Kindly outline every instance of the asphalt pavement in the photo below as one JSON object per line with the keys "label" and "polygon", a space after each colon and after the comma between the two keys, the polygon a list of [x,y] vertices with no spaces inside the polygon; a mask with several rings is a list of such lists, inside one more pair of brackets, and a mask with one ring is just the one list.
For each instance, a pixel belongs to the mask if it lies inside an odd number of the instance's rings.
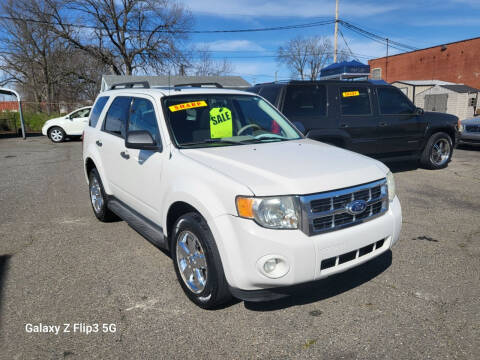
{"label": "asphalt pavement", "polygon": [[44,137],[32,137],[26,139],[0,139],[0,359],[87,359],[91,358],[118,359],[377,359],[479,359],[480,348],[480,148],[457,149],[448,169],[436,171],[419,169],[413,164],[392,165],[397,180],[397,192],[402,203],[404,220],[400,240],[391,252],[347,272],[321,281],[296,288],[297,294],[289,298],[269,303],[234,302],[219,310],[208,311],[198,308],[187,299],[177,282],[170,258],[144,239],[124,222],[102,223],[97,221],[92,212],[82,166],[80,140],[54,144]]}

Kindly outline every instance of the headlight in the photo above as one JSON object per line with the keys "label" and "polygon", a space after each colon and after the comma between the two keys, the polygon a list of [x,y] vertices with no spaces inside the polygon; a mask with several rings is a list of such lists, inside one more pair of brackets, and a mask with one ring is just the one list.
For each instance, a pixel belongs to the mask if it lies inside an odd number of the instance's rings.
{"label": "headlight", "polygon": [[260,225],[267,228],[276,229],[297,229],[300,221],[300,208],[298,198],[291,196],[269,197],[258,198],[254,197],[242,197],[238,196],[236,200],[237,212],[240,217],[253,219]]}
{"label": "headlight", "polygon": [[388,195],[389,201],[393,201],[396,195],[395,181],[392,172],[389,171],[386,177],[387,181],[388,191]]}

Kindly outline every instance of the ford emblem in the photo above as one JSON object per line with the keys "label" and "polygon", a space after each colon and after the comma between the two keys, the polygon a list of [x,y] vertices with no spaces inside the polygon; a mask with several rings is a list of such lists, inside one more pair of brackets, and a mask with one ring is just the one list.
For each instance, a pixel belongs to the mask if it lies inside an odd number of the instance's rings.
{"label": "ford emblem", "polygon": [[362,213],[366,210],[367,206],[367,202],[363,200],[356,200],[347,204],[346,207],[347,212],[351,214],[352,215],[358,215]]}

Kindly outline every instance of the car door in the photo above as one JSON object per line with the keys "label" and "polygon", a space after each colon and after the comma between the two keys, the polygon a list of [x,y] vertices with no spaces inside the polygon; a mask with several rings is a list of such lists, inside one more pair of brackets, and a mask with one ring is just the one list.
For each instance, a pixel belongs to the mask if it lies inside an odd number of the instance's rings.
{"label": "car door", "polygon": [[422,118],[423,115],[417,113],[416,108],[404,94],[397,88],[390,86],[384,86],[375,88],[378,107],[378,115],[377,120],[378,126],[377,130],[379,135],[378,148],[379,156],[383,157],[408,155],[420,149],[422,142],[426,123]]}
{"label": "car door", "polygon": [[108,183],[113,195],[120,200],[128,204],[132,204],[132,200],[127,191],[128,177],[136,175],[125,171],[125,165],[128,160],[128,156],[125,152],[125,136],[126,124],[129,114],[132,97],[124,96],[118,96],[113,99],[108,109],[101,127],[98,137],[95,141],[98,147],[102,162],[106,179]]}
{"label": "car door", "polygon": [[337,122],[340,130],[348,134],[349,141],[346,147],[351,150],[360,153],[368,155],[375,155],[377,151],[377,146],[376,144],[378,135],[376,131],[377,126],[372,104],[371,87],[364,85],[339,85],[337,89],[337,106],[340,108],[336,111],[337,117]]}
{"label": "car door", "polygon": [[148,131],[159,146],[159,150],[150,150],[128,149],[123,147],[122,151],[127,154],[127,158],[122,160],[122,168],[125,174],[122,184],[125,193],[128,199],[127,203],[134,209],[159,225],[161,221],[160,215],[161,193],[160,189],[161,185],[162,170],[165,156],[165,151],[161,151],[162,145],[162,139],[160,134],[157,114],[159,113],[155,107],[153,98],[146,96],[139,96],[133,98],[129,117],[127,121],[127,131],[144,130]]}
{"label": "car door", "polygon": [[90,112],[91,107],[85,108],[84,108],[77,111],[69,115],[69,124],[68,128],[67,133],[73,135],[81,135],[84,129],[88,124],[88,120]]}

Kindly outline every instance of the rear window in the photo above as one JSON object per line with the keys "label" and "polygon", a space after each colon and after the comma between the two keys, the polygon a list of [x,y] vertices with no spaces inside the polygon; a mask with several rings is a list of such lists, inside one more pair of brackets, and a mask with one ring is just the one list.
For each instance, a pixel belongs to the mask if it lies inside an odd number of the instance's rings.
{"label": "rear window", "polygon": [[327,102],[326,89],[325,85],[303,85],[301,86],[288,86],[285,98],[285,103],[283,112],[287,117],[299,116],[304,117],[313,116],[311,117],[325,116],[327,113]]}
{"label": "rear window", "polygon": [[263,88],[262,88],[260,92],[260,95],[269,101],[271,104],[276,105],[276,101],[279,93],[280,88],[277,86],[268,86]]}
{"label": "rear window", "polygon": [[371,115],[371,107],[370,96],[367,88],[363,87],[340,87],[340,97],[341,111],[343,115]]}
{"label": "rear window", "polygon": [[99,97],[96,102],[91,112],[89,120],[89,126],[94,127],[97,125],[100,115],[104,108],[109,98],[108,96],[103,96],[105,97]]}

